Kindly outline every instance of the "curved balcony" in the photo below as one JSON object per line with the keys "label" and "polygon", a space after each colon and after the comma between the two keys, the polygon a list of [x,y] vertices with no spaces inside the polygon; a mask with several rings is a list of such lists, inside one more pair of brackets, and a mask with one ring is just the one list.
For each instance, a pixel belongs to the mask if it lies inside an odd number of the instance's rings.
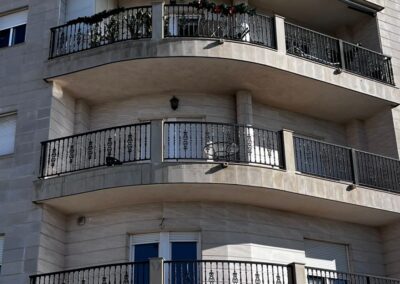
{"label": "curved balcony", "polygon": [[[226,40],[254,44],[274,49],[285,48],[284,52],[337,69],[342,70],[394,86],[394,80],[390,57],[348,42],[343,41],[287,22],[282,29],[275,29],[275,19],[269,16],[253,13],[244,13],[226,14],[221,12],[186,4],[180,5],[165,5],[163,13],[154,13],[151,6],[137,7],[127,9],[121,8],[104,13],[71,21],[65,25],[51,29],[50,59],[122,41],[155,38],[195,38],[218,39],[221,44]],[[277,39],[282,36],[286,42],[286,47],[277,45]]]}
{"label": "curved balcony", "polygon": [[358,223],[378,226],[395,220],[400,209],[394,201],[400,198],[400,161],[345,147],[296,136],[292,132],[285,130],[278,132],[241,125],[203,122],[164,122],[157,120],[152,122],[105,129],[42,142],[41,179],[36,181],[35,202],[48,204],[64,212],[71,213],[127,204],[178,201],[187,202],[196,201],[235,202],[296,212]]}
{"label": "curved balcony", "polygon": [[400,284],[400,279],[377,276],[306,267],[302,264],[295,263],[287,264],[280,264],[260,262],[227,260],[202,260],[180,261],[164,261],[158,257],[147,262],[133,262],[109,264],[81,268],[31,276],[30,284],[54,284],[58,283],[71,284],[75,283],[128,284],[147,284],[151,283],[160,284],[212,284],[216,283],[225,284],[237,283],[258,284],[264,283],[273,284],[296,284],[335,283],[360,283],[383,284]]}

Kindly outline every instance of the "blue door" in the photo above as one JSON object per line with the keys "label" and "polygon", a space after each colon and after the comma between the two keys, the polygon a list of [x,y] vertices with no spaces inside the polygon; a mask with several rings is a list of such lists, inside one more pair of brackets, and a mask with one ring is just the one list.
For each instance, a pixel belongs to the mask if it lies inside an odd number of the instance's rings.
{"label": "blue door", "polygon": [[149,284],[149,264],[148,262],[150,258],[158,257],[158,250],[159,243],[150,243],[148,244],[141,244],[135,245],[134,250],[134,262],[146,262],[148,263],[138,264],[134,266],[134,284]]}
{"label": "blue door", "polygon": [[198,265],[195,261],[197,260],[197,242],[171,242],[171,260],[174,261],[171,267],[170,275],[172,284],[194,284],[199,283],[198,279]]}

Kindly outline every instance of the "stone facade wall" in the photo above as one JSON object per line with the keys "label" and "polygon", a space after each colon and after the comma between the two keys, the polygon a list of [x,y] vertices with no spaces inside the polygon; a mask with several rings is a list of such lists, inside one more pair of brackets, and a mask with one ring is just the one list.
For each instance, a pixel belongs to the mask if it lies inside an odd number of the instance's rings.
{"label": "stone facade wall", "polygon": [[293,214],[284,212],[236,204],[220,203],[155,203],[86,214],[86,224],[80,227],[76,222],[78,215],[73,215],[67,218],[66,251],[65,264],[67,268],[111,262],[127,261],[129,257],[129,234],[149,233],[163,231],[192,231],[201,232],[202,259],[232,259],[286,263],[296,261],[305,262],[304,245],[304,238],[340,243],[349,245],[349,257],[352,271],[380,275],[384,275],[383,256],[383,251],[380,241],[379,230],[370,227]]}

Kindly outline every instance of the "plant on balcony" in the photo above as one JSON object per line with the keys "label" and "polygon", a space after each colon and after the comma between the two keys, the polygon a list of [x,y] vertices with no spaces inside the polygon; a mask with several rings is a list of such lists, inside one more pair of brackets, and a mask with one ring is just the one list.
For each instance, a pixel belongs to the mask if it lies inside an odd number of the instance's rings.
{"label": "plant on balcony", "polygon": [[101,27],[99,23],[94,23],[96,24],[91,25],[90,30],[90,46],[92,47],[96,47],[100,45],[101,43],[102,36],[101,31]]}
{"label": "plant on balcony", "polygon": [[105,10],[101,12],[91,16],[86,17],[80,17],[78,18],[67,22],[68,25],[81,23],[90,24],[94,24],[98,23],[107,18],[111,16],[114,16],[126,10],[125,8],[121,7],[118,8],[110,10]]}
{"label": "plant on balcony", "polygon": [[152,21],[151,12],[147,11],[138,10],[136,14],[131,14],[124,17],[124,20],[130,33],[132,38],[138,38],[142,35],[149,35],[151,32]]}
{"label": "plant on balcony", "polygon": [[105,34],[104,36],[108,43],[112,43],[118,40],[119,32],[119,22],[117,17],[115,16],[110,16],[108,21],[105,24]]}
{"label": "plant on balcony", "polygon": [[211,12],[217,14],[221,14],[226,16],[230,15],[239,14],[243,14],[254,15],[256,12],[256,10],[243,3],[238,4],[236,5],[230,6],[226,4],[218,4],[211,2],[207,0],[200,0],[196,1],[191,2],[189,5],[194,7],[198,9],[205,9],[209,12]]}

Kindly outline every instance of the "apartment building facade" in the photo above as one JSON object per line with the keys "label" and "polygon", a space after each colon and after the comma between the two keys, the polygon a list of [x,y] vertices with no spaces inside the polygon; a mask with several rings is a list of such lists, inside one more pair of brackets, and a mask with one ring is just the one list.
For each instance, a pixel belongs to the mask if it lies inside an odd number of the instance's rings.
{"label": "apartment building facade", "polygon": [[329,283],[400,283],[400,90],[400,0],[280,0],[165,2],[121,0],[2,0],[0,4],[0,214],[0,283],[68,284],[107,283],[179,284],[188,283],[310,284]]}

